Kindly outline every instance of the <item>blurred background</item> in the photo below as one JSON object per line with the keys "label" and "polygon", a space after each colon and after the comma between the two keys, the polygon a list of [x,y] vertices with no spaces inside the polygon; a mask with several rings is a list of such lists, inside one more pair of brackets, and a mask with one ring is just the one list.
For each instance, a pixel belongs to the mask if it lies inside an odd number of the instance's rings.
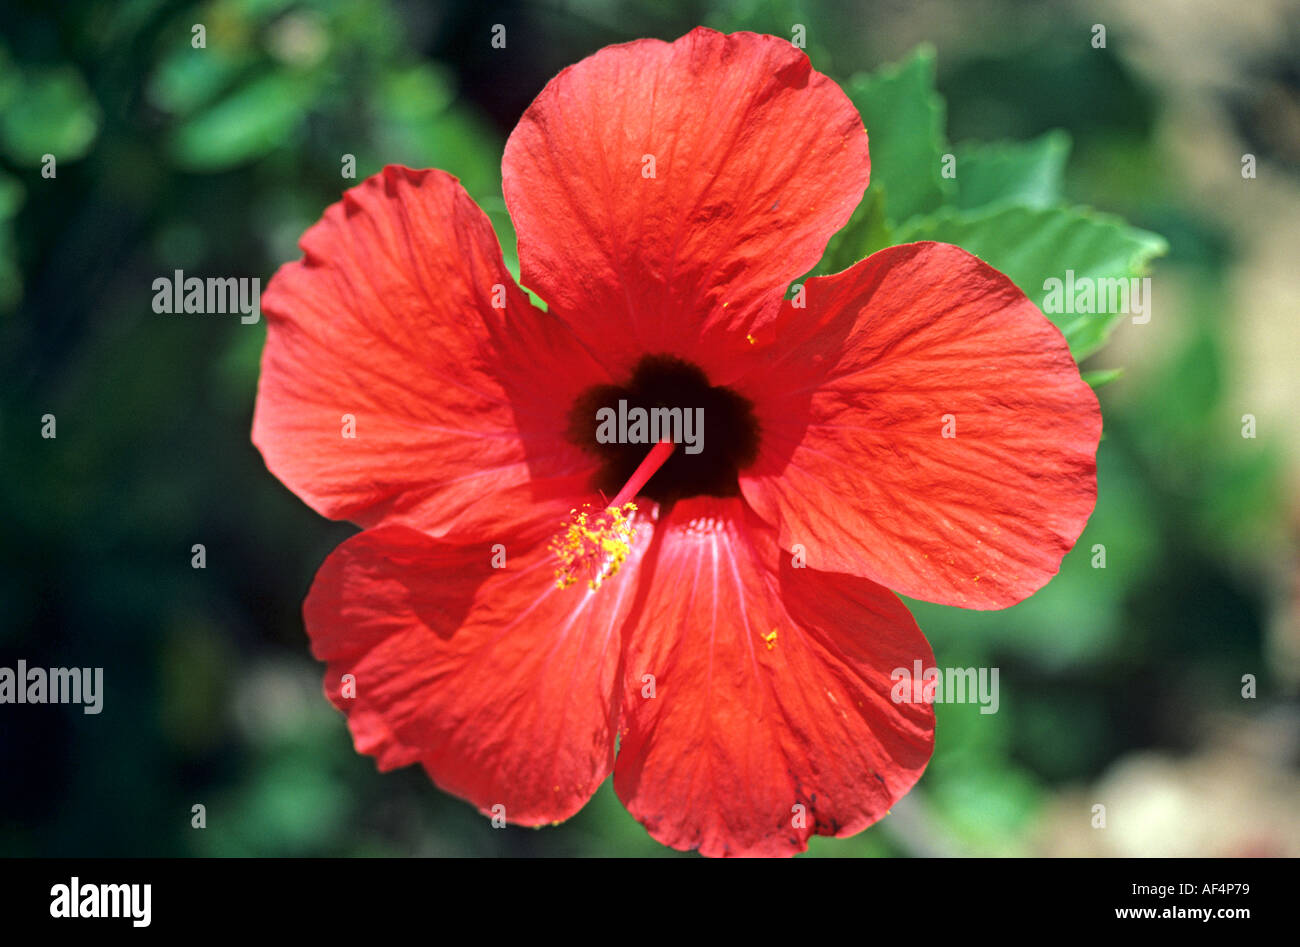
{"label": "blurred background", "polygon": [[[239,0],[8,3],[0,21],[0,591],[0,666],[104,666],[105,712],[87,717],[78,706],[0,706],[0,855],[669,855],[624,812],[608,783],[578,817],[555,829],[494,829],[468,805],[438,792],[416,768],[382,776],[354,750],[343,718],[324,699],[299,612],[317,566],[354,528],[321,519],[267,473],[248,437],[264,328],[230,316],[173,318],[152,312],[152,280],[172,272],[269,277],[342,188],[340,155],[356,155],[358,181],[390,162],[451,170],[491,215],[509,259],[515,244],[500,192],[500,151],[519,114],[556,71],[607,44],[642,37],[675,38],[698,24],[784,35],[803,23],[813,66],[841,82],[933,44],[951,141],[1024,139],[1062,128],[1072,139],[1065,194],[1165,236],[1170,251],[1153,265],[1154,313],[1148,326],[1124,325],[1085,369],[1125,369],[1099,392],[1105,418],[1098,509],[1059,577],[1029,601],[1005,612],[977,613],[911,603],[941,665],[1000,667],[1000,711],[983,716],[975,704],[939,705],[935,758],[917,788],[880,824],[849,840],[813,839],[811,856],[965,854],[1300,855],[1300,265],[1300,7],[1279,1],[1149,0],[1139,3],[909,2],[450,2]],[[191,569],[191,544],[206,545],[207,569]],[[57,415],[57,440],[39,436],[44,414]],[[1093,23],[1107,26],[1106,49],[1089,45]],[[207,829],[191,829],[192,805],[207,807]],[[507,49],[490,46],[495,23],[507,25]],[[194,23],[206,25],[206,49],[190,47]],[[1242,155],[1257,156],[1256,178],[1242,179]],[[41,175],[43,154],[57,155],[57,177]],[[1106,569],[1090,564],[1096,543],[1107,547]],[[1106,829],[1092,827],[1096,804],[1107,806]],[[1257,678],[1257,697],[1242,697],[1246,674]],[[1257,437],[1242,437],[1245,414],[1256,418]]]}

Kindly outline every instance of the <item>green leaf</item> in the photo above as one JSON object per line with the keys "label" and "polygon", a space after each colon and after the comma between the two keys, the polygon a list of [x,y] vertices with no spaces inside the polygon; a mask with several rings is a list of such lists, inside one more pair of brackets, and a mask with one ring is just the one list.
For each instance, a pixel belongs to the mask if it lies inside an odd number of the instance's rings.
{"label": "green leaf", "polygon": [[1119,378],[1123,373],[1123,368],[1115,368],[1113,369],[1104,369],[1082,372],[1080,377],[1095,390]]}
{"label": "green leaf", "polygon": [[820,263],[812,275],[826,275],[842,271],[867,256],[894,243],[892,231],[886,221],[885,205],[886,201],[884,186],[872,184],[865,194],[861,204],[845,227],[833,236]]}
{"label": "green leaf", "polygon": [[186,43],[174,50],[159,65],[150,80],[148,88],[151,100],[156,106],[177,116],[186,117],[217,99],[254,60],[245,46],[233,50],[222,47],[210,49],[195,49]]}
{"label": "green leaf", "polygon": [[79,72],[70,65],[55,68],[11,73],[7,80],[0,115],[0,140],[6,153],[19,165],[39,166],[45,154],[53,154],[59,162],[75,161],[86,155],[98,134],[102,117],[99,107]]}
{"label": "green leaf", "polygon": [[424,65],[392,73],[385,78],[376,96],[377,111],[373,132],[376,155],[382,158],[381,163],[404,163],[414,167],[437,167],[455,175],[479,203],[500,195],[500,160],[504,143],[479,114],[456,100],[453,77],[436,68]]}
{"label": "green leaf", "polygon": [[888,196],[888,223],[897,223],[938,208],[951,190],[951,182],[940,177],[940,165],[946,148],[944,102],[934,89],[935,55],[933,47],[921,46],[904,62],[883,68],[871,74],[858,74],[850,79],[844,89],[860,113],[868,132],[871,163],[871,189],[882,188]]}
{"label": "green leaf", "polygon": [[963,209],[1012,204],[1043,208],[1056,204],[1062,199],[1063,174],[1071,143],[1069,135],[1062,131],[1053,131],[1029,142],[964,143],[955,149],[957,190],[954,205]]}
{"label": "green leaf", "polygon": [[421,64],[416,66],[391,72],[383,77],[378,93],[379,105],[393,120],[409,122],[431,121],[446,110],[455,100],[454,80],[446,70],[430,64]]}
{"label": "green leaf", "polygon": [[297,129],[303,116],[304,87],[291,76],[272,74],[246,84],[179,127],[171,140],[171,149],[177,163],[186,170],[207,171],[223,170],[261,157],[284,144]]}
{"label": "green leaf", "polygon": [[16,306],[22,292],[22,277],[17,265],[17,255],[11,219],[17,214],[24,200],[24,189],[19,181],[0,172],[0,313],[7,313]]}
{"label": "green leaf", "polygon": [[912,221],[895,235],[899,243],[930,240],[958,245],[1007,275],[1063,332],[1077,362],[1098,349],[1127,314],[1122,312],[1072,313],[1050,311],[1047,280],[1067,280],[1067,270],[1073,271],[1076,285],[1080,279],[1131,278],[1142,275],[1151,259],[1168,251],[1166,241],[1158,235],[1132,227],[1119,218],[1083,208],[1035,208],[1014,206],[970,211],[946,208],[935,214]]}
{"label": "green leaf", "polygon": [[23,186],[18,180],[0,172],[0,223],[4,223],[17,214],[23,203],[25,196]]}

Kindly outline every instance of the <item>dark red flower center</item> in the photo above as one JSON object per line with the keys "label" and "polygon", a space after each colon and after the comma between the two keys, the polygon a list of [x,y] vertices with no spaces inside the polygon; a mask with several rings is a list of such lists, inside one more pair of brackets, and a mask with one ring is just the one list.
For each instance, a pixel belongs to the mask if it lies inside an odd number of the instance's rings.
{"label": "dark red flower center", "polygon": [[610,497],[618,495],[658,441],[671,439],[677,446],[637,494],[661,503],[702,495],[723,497],[739,495],[738,474],[758,456],[758,426],[751,402],[728,388],[711,385],[701,368],[672,356],[652,355],[642,358],[625,385],[599,385],[587,390],[576,400],[569,413],[568,436],[572,442],[600,458],[601,464],[592,487]]}

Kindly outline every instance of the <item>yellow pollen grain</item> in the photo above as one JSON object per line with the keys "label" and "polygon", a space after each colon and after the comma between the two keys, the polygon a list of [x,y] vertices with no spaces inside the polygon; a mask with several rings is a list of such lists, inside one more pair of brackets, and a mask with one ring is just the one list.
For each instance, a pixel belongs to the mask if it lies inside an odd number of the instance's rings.
{"label": "yellow pollen grain", "polygon": [[773,630],[768,634],[762,637],[766,644],[767,649],[770,651],[775,648],[777,641],[778,634],[777,629],[773,628]]}
{"label": "yellow pollen grain", "polygon": [[561,563],[555,572],[557,588],[566,589],[585,576],[589,590],[597,590],[605,580],[617,574],[628,557],[636,530],[631,518],[636,509],[635,504],[628,502],[620,508],[610,507],[595,512],[588,508],[571,510],[571,519],[565,523],[565,529],[551,540],[550,548]]}

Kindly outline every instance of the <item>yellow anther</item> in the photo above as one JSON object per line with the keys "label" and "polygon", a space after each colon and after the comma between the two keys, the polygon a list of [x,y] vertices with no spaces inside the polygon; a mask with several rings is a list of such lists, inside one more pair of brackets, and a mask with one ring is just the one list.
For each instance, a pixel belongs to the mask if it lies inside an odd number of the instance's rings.
{"label": "yellow anther", "polygon": [[572,585],[581,577],[586,576],[589,589],[597,590],[604,580],[616,574],[628,557],[636,530],[632,523],[632,515],[637,507],[630,502],[594,512],[589,505],[580,510],[574,509],[564,531],[552,539],[550,547],[561,563],[555,572],[558,588],[563,589]]}

